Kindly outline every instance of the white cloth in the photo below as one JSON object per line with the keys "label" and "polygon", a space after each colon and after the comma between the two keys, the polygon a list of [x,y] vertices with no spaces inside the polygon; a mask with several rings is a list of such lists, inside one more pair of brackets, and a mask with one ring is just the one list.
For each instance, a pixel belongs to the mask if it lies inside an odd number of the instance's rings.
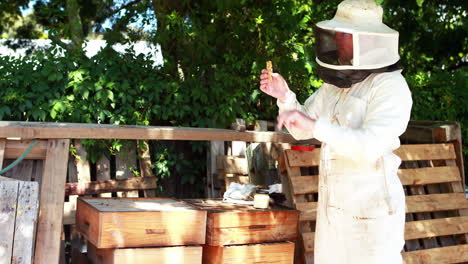
{"label": "white cloth", "polygon": [[297,109],[318,120],[314,130],[289,132],[297,139],[315,138],[322,141],[319,188],[319,198],[315,239],[315,264],[397,264],[402,263],[401,251],[404,245],[405,203],[405,195],[397,173],[401,160],[391,152],[400,146],[399,137],[405,130],[410,117],[412,104],[411,93],[400,71],[372,74],[363,81],[347,89],[338,88],[326,83],[301,106],[290,91],[284,103],[278,102],[280,111]]}

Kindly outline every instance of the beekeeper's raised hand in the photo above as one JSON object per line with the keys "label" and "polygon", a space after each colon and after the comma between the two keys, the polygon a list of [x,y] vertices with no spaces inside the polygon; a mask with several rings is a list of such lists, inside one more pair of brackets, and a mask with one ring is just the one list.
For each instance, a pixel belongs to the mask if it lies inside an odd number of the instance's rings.
{"label": "beekeeper's raised hand", "polygon": [[286,96],[289,90],[287,83],[281,75],[277,73],[272,73],[272,79],[270,82],[268,79],[268,73],[266,69],[263,69],[260,76],[260,89],[265,93],[284,102],[286,98]]}
{"label": "beekeeper's raised hand", "polygon": [[289,111],[285,111],[280,113],[277,118],[277,124],[278,130],[281,130],[284,125],[288,130],[300,130],[314,132],[312,131],[316,128],[315,127],[316,120],[311,118],[305,114],[297,110],[293,110]]}

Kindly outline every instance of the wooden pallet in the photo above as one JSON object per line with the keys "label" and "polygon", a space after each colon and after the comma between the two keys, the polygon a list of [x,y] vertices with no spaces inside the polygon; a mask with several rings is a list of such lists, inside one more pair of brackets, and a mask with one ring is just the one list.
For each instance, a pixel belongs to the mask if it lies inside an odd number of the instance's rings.
{"label": "wooden pallet", "polygon": [[[461,180],[460,171],[456,164],[457,158],[453,143],[433,144],[403,145],[395,152],[403,161],[398,173],[406,192],[407,219],[405,234],[406,243],[403,256],[406,263],[456,263],[468,261],[468,216],[467,212],[468,206]],[[317,168],[319,161],[319,149],[309,152],[287,150],[282,157],[282,170],[287,176],[292,200],[294,207],[301,211],[300,221],[301,249],[306,263],[313,263],[314,237],[317,203],[318,181]]]}
{"label": "wooden pallet", "polygon": [[299,231],[300,235],[296,244],[296,262],[313,263],[314,235],[315,230],[316,212],[318,197],[318,169],[320,158],[320,149],[318,148],[312,151],[302,152],[303,151],[286,150],[281,157],[280,162],[280,167],[282,174],[288,176],[283,178],[283,187],[286,191],[287,199],[293,203],[288,204],[300,211],[299,224]]}

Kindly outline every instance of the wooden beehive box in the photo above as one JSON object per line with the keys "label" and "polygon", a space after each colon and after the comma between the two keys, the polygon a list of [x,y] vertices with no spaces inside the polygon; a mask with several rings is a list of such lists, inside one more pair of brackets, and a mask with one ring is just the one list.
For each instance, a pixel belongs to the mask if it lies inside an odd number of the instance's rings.
{"label": "wooden beehive box", "polygon": [[76,221],[78,230],[92,243],[98,248],[120,248],[154,246],[200,245],[205,243],[206,217],[206,212],[198,209],[182,201],[160,198],[79,198],[77,205],[77,214]]}
{"label": "wooden beehive box", "polygon": [[281,241],[293,241],[297,238],[297,234],[299,215],[299,211],[282,206],[274,205],[267,209],[256,209],[249,205],[242,205],[225,203],[218,199],[199,199],[197,200],[185,200],[189,203],[208,212],[207,218],[206,241],[206,245],[215,246]]}
{"label": "wooden beehive box", "polygon": [[294,248],[295,244],[292,242],[277,242],[273,243],[265,243],[244,245],[214,246],[205,245],[203,249],[203,264],[236,264],[259,263],[291,264],[294,262]]}
{"label": "wooden beehive box", "polygon": [[142,264],[202,264],[202,252],[203,250],[201,246],[185,246],[163,247],[132,248],[103,249],[96,248],[92,243],[88,243],[88,250],[87,255],[93,264],[131,264],[135,263]]}

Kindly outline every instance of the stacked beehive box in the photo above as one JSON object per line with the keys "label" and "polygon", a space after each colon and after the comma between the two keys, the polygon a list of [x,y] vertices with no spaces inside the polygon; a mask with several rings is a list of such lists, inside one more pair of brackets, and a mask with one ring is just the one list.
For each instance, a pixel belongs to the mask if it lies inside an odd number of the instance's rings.
{"label": "stacked beehive box", "polygon": [[229,264],[268,263],[289,264],[293,263],[294,257],[294,242],[297,237],[297,229],[298,225],[299,211],[280,206],[273,206],[268,209],[256,209],[248,205],[237,205],[224,203],[218,199],[206,199],[202,200],[185,200],[189,203],[208,212],[207,218],[206,239],[206,243],[203,248],[203,264]]}
{"label": "stacked beehive box", "polygon": [[205,243],[206,225],[206,212],[198,209],[182,201],[171,199],[145,198],[79,198],[77,205],[77,229],[88,239],[88,256],[93,264],[124,264],[137,263],[141,264],[150,263],[170,264],[185,263],[202,263],[202,249],[201,245]]}

